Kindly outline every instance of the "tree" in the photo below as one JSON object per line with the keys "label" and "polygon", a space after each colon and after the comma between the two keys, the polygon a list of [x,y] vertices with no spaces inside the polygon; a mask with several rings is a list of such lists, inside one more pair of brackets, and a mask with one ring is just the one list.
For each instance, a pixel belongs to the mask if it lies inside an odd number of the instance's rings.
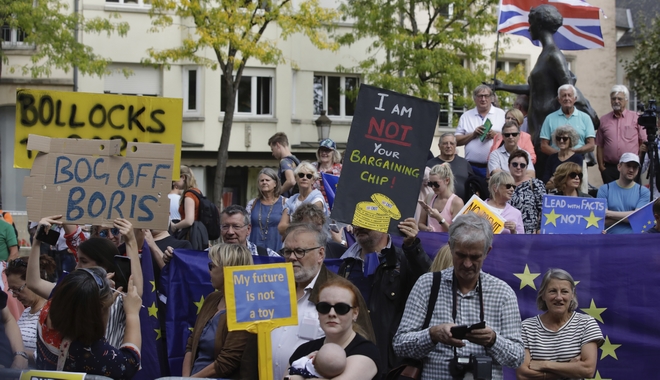
{"label": "tree", "polygon": [[[482,63],[485,58],[484,47],[477,37],[494,31],[497,17],[493,12],[498,0],[469,0],[465,1],[443,0],[350,0],[340,8],[347,19],[355,20],[354,33],[344,35],[338,38],[339,43],[349,45],[361,38],[373,38],[367,53],[371,56],[352,68],[341,67],[347,71],[356,71],[364,73],[367,82],[399,92],[442,102],[442,94],[449,93],[454,89],[454,102],[458,105],[472,105],[471,90],[486,79],[486,66]],[[455,89],[468,89],[465,93]]]}
{"label": "tree", "polygon": [[[308,37],[315,46],[321,49],[336,49],[337,45],[329,41],[324,30],[328,30],[338,16],[337,11],[320,7],[317,0],[304,0],[293,4],[291,0],[152,0],[152,19],[155,30],[173,25],[173,14],[185,21],[192,22],[192,26],[180,46],[160,51],[151,49],[145,62],[165,64],[178,61],[187,61],[216,70],[219,65],[223,75],[222,89],[226,98],[220,143],[218,149],[216,175],[214,182],[214,199],[217,206],[222,206],[222,191],[228,157],[228,149],[235,108],[235,99],[246,63],[251,57],[265,64],[279,64],[285,62],[282,52],[277,46],[276,41],[265,39],[264,34],[270,24],[277,24],[278,38],[284,39],[295,33],[301,33]],[[215,59],[206,58],[203,54],[209,48],[215,55]]]}
{"label": "tree", "polygon": [[[100,33],[105,32],[109,34],[116,32],[121,36],[125,36],[129,28],[128,23],[113,23],[111,19],[120,17],[113,14],[106,18],[98,18],[85,19],[80,12],[69,12],[69,5],[61,0],[0,0],[0,18],[5,32],[12,30],[19,35],[23,43],[36,47],[31,51],[29,63],[21,65],[10,65],[8,70],[12,73],[19,69],[23,75],[29,75],[34,78],[51,75],[53,68],[60,69],[66,72],[74,65],[82,74],[103,75],[110,61],[94,53],[93,49],[77,40],[76,35],[79,30],[85,33]],[[2,70],[2,64],[9,64],[9,58],[0,45],[0,74]]]}
{"label": "tree", "polygon": [[636,91],[639,99],[660,99],[660,26],[660,16],[658,16],[648,24],[644,22],[638,22],[641,26],[639,31],[636,33],[634,58],[624,65],[625,70],[628,77],[634,84],[633,90]]}

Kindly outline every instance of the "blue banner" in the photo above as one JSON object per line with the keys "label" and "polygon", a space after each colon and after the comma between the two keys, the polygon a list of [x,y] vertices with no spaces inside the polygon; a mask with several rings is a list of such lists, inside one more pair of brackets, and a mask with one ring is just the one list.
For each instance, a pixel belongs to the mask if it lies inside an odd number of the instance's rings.
{"label": "blue banner", "polygon": [[323,186],[324,188],[326,197],[328,201],[328,206],[331,210],[334,202],[337,186],[339,180],[339,176],[334,175],[326,173],[321,173]]}
{"label": "blue banner", "polygon": [[605,220],[605,215],[607,208],[606,200],[598,198],[587,198],[563,196],[544,195],[543,200],[541,230],[541,234],[601,234],[604,228]]}

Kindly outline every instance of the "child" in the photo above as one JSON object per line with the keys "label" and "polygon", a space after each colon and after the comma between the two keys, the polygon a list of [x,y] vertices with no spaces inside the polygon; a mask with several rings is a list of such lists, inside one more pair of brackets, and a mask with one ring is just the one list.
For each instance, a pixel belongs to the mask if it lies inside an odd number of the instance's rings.
{"label": "child", "polygon": [[344,350],[339,345],[332,343],[327,343],[322,346],[320,350],[316,351],[293,362],[289,370],[289,375],[299,375],[305,378],[324,378],[329,379],[340,375],[344,370],[346,366],[346,355]]}

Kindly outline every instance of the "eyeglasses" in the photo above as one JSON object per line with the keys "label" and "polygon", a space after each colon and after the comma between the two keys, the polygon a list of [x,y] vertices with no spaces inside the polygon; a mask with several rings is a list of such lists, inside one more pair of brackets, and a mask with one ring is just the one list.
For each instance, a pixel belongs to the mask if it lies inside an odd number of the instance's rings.
{"label": "eyeglasses", "polygon": [[[12,294],[21,293],[25,288],[27,284],[28,283],[24,283],[22,286],[17,289],[8,288],[10,289],[8,289]],[[14,261],[16,261],[15,259]]]}
{"label": "eyeglasses", "polygon": [[280,255],[286,258],[290,257],[293,253],[297,259],[301,259],[305,256],[307,252],[320,248],[322,247],[320,246],[316,246],[318,247],[306,248],[294,248],[296,249],[283,248],[279,250]]}
{"label": "eyeglasses", "polygon": [[338,303],[333,305],[326,302],[320,302],[316,304],[316,309],[318,313],[323,314],[328,314],[333,307],[337,315],[344,315],[348,313],[354,307],[349,305],[345,303]]}
{"label": "eyeglasses", "polygon": [[440,184],[437,182],[433,181],[429,181],[427,184],[428,187],[436,188],[436,189],[440,187]]}
{"label": "eyeglasses", "polygon": [[241,225],[222,224],[221,226],[221,230],[223,231],[227,231],[231,228],[234,230],[240,230],[245,227],[247,226],[247,224]]}
{"label": "eyeglasses", "polygon": [[298,173],[298,177],[301,179],[306,177],[306,178],[311,180],[314,176],[313,174],[309,173]]}
{"label": "eyeglasses", "polygon": [[476,95],[475,98],[490,98],[491,96],[491,94],[478,94],[480,95]]}
{"label": "eyeglasses", "polygon": [[83,271],[91,275],[95,281],[100,291],[101,290],[105,287],[105,281],[98,275],[88,268],[80,268],[79,270]]}
{"label": "eyeglasses", "polygon": [[98,233],[99,237],[104,238],[108,238],[110,233],[114,236],[116,236],[120,235],[120,232],[118,228],[112,228],[110,229],[104,229],[99,231]]}
{"label": "eyeglasses", "polygon": [[567,176],[571,179],[575,179],[578,176],[581,181],[583,177],[583,173],[572,172]]}
{"label": "eyeglasses", "polygon": [[517,132],[515,133],[503,133],[503,135],[505,138],[512,137],[516,137],[520,134]]}
{"label": "eyeglasses", "polygon": [[511,164],[514,168],[518,168],[519,166],[523,169],[527,167],[527,164],[525,163],[512,162]]}
{"label": "eyeglasses", "polygon": [[567,141],[566,142],[570,140],[571,139],[567,136],[556,136],[556,138],[555,138],[557,142],[563,142]]}
{"label": "eyeglasses", "polygon": [[507,184],[504,184],[502,185],[506,187],[506,189],[512,189],[516,187],[515,184],[510,184],[511,183]]}

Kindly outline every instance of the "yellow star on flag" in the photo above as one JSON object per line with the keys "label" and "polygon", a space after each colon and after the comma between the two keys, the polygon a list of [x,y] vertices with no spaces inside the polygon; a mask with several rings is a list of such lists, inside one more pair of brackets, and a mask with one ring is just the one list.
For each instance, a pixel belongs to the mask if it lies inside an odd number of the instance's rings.
{"label": "yellow star on flag", "polygon": [[555,209],[553,208],[549,214],[542,214],[547,218],[544,225],[547,225],[551,223],[556,227],[557,227],[556,220],[558,218],[562,215],[561,214],[557,214],[555,213]]}
{"label": "yellow star on flag", "polygon": [[192,327],[190,327],[188,328],[190,332],[193,332],[194,330],[194,328]]}
{"label": "yellow star on flag", "polygon": [[597,308],[593,299],[591,299],[591,303],[589,308],[581,308],[582,311],[591,316],[595,319],[602,323],[604,323],[603,318],[602,320],[601,314],[608,308]]}
{"label": "yellow star on flag", "polygon": [[613,379],[608,379],[602,378],[599,372],[599,371],[596,372],[596,376],[593,378],[586,379],[589,380],[611,380]]}
{"label": "yellow star on flag", "polygon": [[196,307],[197,305],[197,314],[199,314],[201,310],[202,306],[204,302],[204,297],[202,294],[200,301],[198,302],[193,302]]}
{"label": "yellow star on flag", "polygon": [[584,220],[587,221],[587,224],[585,229],[587,229],[591,226],[598,228],[598,222],[603,219],[601,218],[595,217],[595,215],[593,211],[591,211],[589,216],[588,217],[584,217]]}
{"label": "yellow star on flag", "polygon": [[155,333],[156,331],[157,337],[156,335],[156,340],[160,339],[162,337],[161,333],[161,329],[154,329]]}
{"label": "yellow star on flag", "polygon": [[152,304],[152,306],[148,307],[148,310],[149,316],[152,316],[157,318],[157,315],[158,309],[154,301]]}
{"label": "yellow star on flag", "polygon": [[532,289],[536,290],[535,284],[534,283],[534,279],[538,277],[541,273],[530,273],[530,271],[527,264],[526,265],[523,273],[515,273],[513,274],[521,280],[520,289],[522,289],[526,286],[530,286]]}
{"label": "yellow star on flag", "polygon": [[603,359],[607,356],[611,356],[615,359],[618,360],[615,350],[619,348],[622,344],[612,344],[609,339],[609,336],[606,336],[605,341],[601,347],[599,348],[603,351],[602,352],[600,359],[602,360]]}
{"label": "yellow star on flag", "polygon": [[152,292],[155,292],[156,291],[156,287],[155,280],[153,281],[149,281],[152,286]]}

